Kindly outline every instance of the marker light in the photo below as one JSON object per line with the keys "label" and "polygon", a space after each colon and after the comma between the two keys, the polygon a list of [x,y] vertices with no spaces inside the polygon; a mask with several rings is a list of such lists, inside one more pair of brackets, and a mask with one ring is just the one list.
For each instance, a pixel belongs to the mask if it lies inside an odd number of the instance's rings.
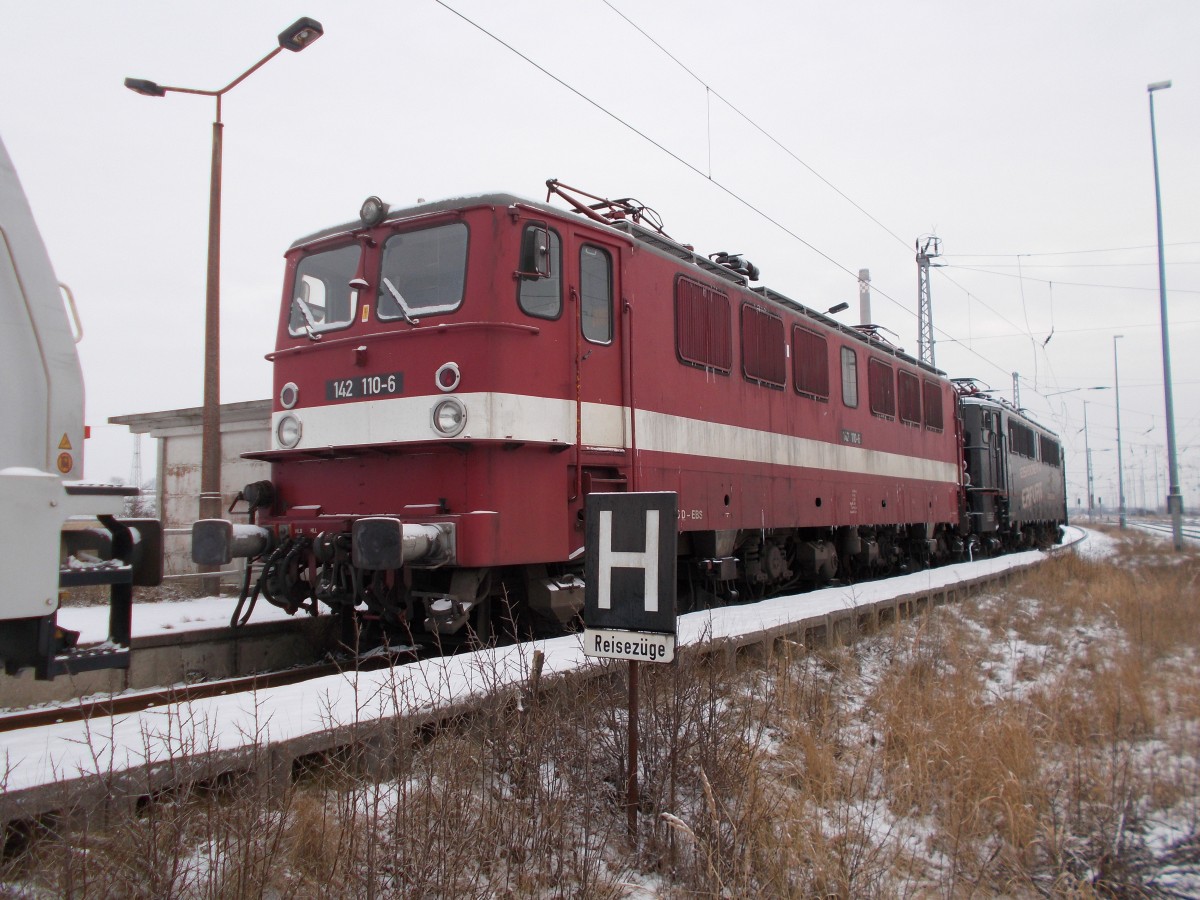
{"label": "marker light", "polygon": [[454,362],[447,362],[437,369],[435,376],[435,381],[439,389],[443,392],[448,393],[455,390],[459,386],[461,379],[461,374],[458,365]]}
{"label": "marker light", "polygon": [[298,386],[291,382],[289,382],[281,388],[279,397],[280,403],[285,409],[292,409],[298,401]]}

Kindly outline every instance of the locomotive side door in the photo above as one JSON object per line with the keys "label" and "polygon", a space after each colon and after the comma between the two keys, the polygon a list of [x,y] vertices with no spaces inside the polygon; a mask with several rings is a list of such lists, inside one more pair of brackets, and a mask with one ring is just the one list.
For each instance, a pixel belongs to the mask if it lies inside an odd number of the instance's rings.
{"label": "locomotive side door", "polygon": [[[584,466],[625,467],[625,452],[629,447],[629,427],[622,374],[623,342],[621,307],[621,247],[590,232],[577,232],[572,257],[565,265],[569,275],[570,298],[575,307],[576,320],[577,442]],[[611,484],[606,490],[621,489]]]}

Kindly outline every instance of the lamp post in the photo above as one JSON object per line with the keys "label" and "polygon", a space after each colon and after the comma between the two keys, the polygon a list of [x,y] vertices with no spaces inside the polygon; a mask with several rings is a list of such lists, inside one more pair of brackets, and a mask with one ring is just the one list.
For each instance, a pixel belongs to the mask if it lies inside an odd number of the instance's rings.
{"label": "lamp post", "polygon": [[1154,509],[1156,517],[1160,509],[1160,488],[1157,452],[1150,455],[1154,465],[1154,480],[1155,502]]}
{"label": "lamp post", "polygon": [[1088,513],[1089,522],[1093,522],[1094,506],[1093,472],[1091,452],[1089,442],[1089,438],[1087,414],[1087,401],[1083,400],[1084,418],[1086,478]]}
{"label": "lamp post", "polygon": [[198,518],[220,518],[222,511],[220,472],[221,467],[219,378],[220,238],[222,145],[221,101],[223,96],[268,62],[282,50],[301,51],[324,34],[320,23],[304,16],[279,34],[277,47],[224,87],[217,90],[207,90],[167,86],[143,79],[125,78],[125,87],[145,96],[161,97],[170,92],[215,97],[216,113],[213,121],[204,342],[204,381],[202,414],[201,487]]}
{"label": "lamp post", "polygon": [[1120,410],[1119,376],[1117,346],[1117,342],[1124,335],[1113,335],[1114,381],[1116,405],[1116,421],[1118,464],[1118,491],[1119,513],[1119,527],[1123,530],[1126,526],[1126,510],[1124,490],[1122,446],[1121,433]]}
{"label": "lamp post", "polygon": [[1165,397],[1169,484],[1167,503],[1172,520],[1174,549],[1180,552],[1183,548],[1182,525],[1182,499],[1179,482],[1173,408],[1173,394],[1171,373],[1165,277],[1165,267],[1160,184],[1154,110],[1154,92],[1171,87],[1171,80],[1149,84],[1147,88],[1149,100],[1156,210],[1160,306],[1160,318]]}

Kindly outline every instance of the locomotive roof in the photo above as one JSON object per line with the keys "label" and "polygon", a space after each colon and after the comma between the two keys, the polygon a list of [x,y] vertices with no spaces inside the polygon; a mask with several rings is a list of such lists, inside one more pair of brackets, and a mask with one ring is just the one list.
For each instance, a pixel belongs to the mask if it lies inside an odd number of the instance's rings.
{"label": "locomotive roof", "polygon": [[[919,360],[894,346],[874,332],[846,325],[826,315],[765,286],[751,287],[747,278],[654,230],[625,219],[611,221],[607,224],[587,220],[589,225],[599,228],[608,227],[644,244],[649,249],[661,255],[685,262],[709,274],[730,282],[775,305],[816,320],[829,328],[869,346],[877,351],[893,356],[933,374],[945,376],[945,372]],[[544,212],[547,216],[571,220],[571,211],[509,193],[488,193],[448,198],[389,211],[380,224],[435,215],[443,212],[487,206],[519,206]],[[359,220],[320,230],[294,241],[289,251],[320,240],[361,230],[365,227]]]}
{"label": "locomotive roof", "polygon": [[[454,210],[485,206],[509,206],[517,204],[529,207],[536,207],[548,213],[561,216],[564,211],[536,201],[506,193],[490,193],[447,198],[404,208],[390,209],[381,224]],[[360,220],[353,221],[326,228],[295,240],[289,250],[323,239],[360,230],[364,227]]]}
{"label": "locomotive roof", "polygon": [[1023,408],[1019,408],[1003,398],[995,396],[987,392],[960,393],[961,403],[995,407],[1004,411],[1011,417],[1019,419],[1035,429],[1039,430],[1052,437],[1057,437],[1057,433],[1042,425],[1031,417]]}

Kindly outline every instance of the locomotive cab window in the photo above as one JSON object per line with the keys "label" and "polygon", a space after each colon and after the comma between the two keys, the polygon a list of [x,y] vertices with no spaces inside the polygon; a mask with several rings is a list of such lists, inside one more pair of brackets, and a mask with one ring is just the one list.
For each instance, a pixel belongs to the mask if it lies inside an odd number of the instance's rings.
{"label": "locomotive cab window", "polygon": [[462,223],[452,223],[416,231],[393,234],[384,242],[377,304],[378,317],[384,321],[453,311],[460,306],[463,298],[467,253],[468,228]]}
{"label": "locomotive cab window", "polygon": [[607,251],[591,245],[584,245],[580,252],[580,299],[583,336],[590,342],[606,344],[612,341],[612,271],[611,258]]}
{"label": "locomotive cab window", "polygon": [[858,405],[858,391],[857,358],[855,351],[848,347],[841,347],[841,366],[842,396],[844,405],[856,409]]}
{"label": "locomotive cab window", "polygon": [[558,234],[542,225],[530,225],[523,230],[518,275],[519,293],[518,302],[522,311],[532,316],[549,319],[558,319],[562,309],[561,288],[561,242]]}
{"label": "locomotive cab window", "polygon": [[296,269],[289,310],[288,331],[291,336],[298,337],[348,326],[354,319],[358,294],[348,286],[358,270],[361,248],[357,244],[314,253],[301,259]]}

